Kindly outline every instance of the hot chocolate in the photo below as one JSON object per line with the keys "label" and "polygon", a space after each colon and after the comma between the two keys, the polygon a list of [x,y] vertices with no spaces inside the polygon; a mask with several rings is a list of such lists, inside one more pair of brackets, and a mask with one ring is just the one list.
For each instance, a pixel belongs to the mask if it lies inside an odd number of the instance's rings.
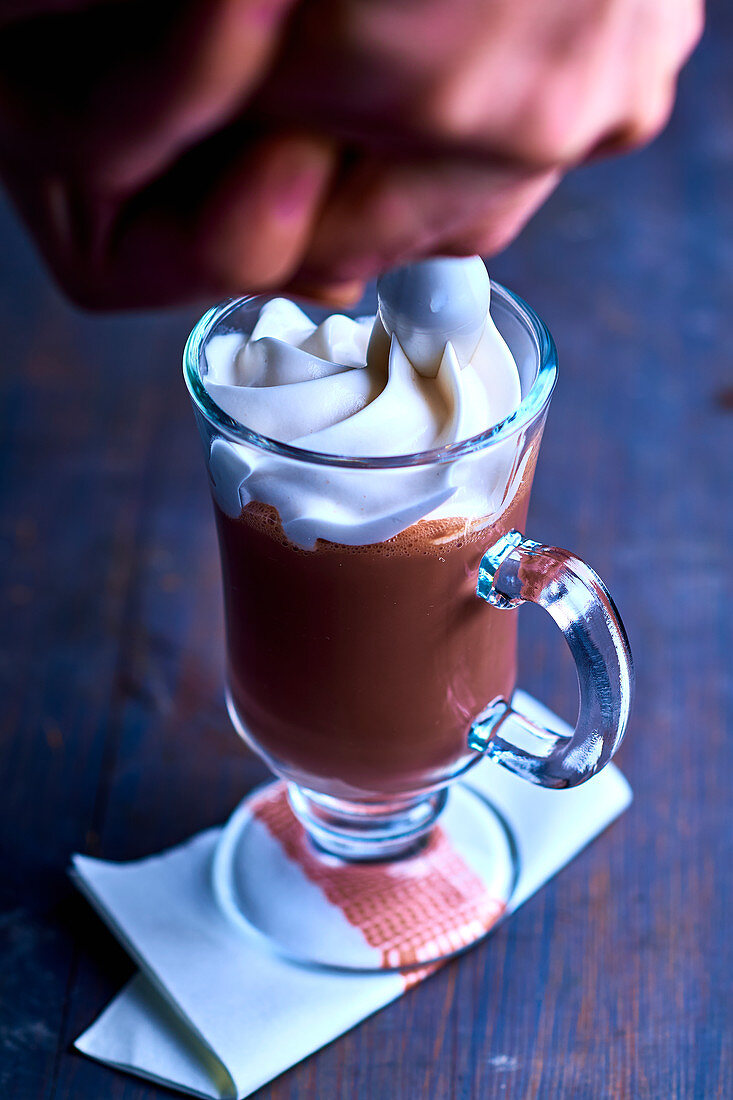
{"label": "hot chocolate", "polygon": [[359,799],[407,793],[453,774],[470,755],[466,740],[472,720],[496,697],[511,698],[516,676],[516,611],[497,611],[476,597],[477,572],[483,552],[511,528],[524,528],[534,462],[529,462],[514,498],[502,514],[483,523],[453,518],[421,520],[388,541],[360,547],[320,541],[309,551],[290,543],[273,508],[252,502],[234,519],[216,506],[222,562],[227,623],[230,697],[240,729],[283,775],[324,794]]}
{"label": "hot chocolate", "polygon": [[[444,449],[511,415],[521,398],[517,365],[490,316],[490,280],[481,259],[431,260],[386,274],[380,282],[378,316],[353,319],[335,314],[317,325],[292,302],[280,298],[264,304],[251,335],[221,333],[207,343],[204,385],[221,410],[254,431],[299,449],[290,457],[219,438],[212,442],[209,462],[221,549],[228,636],[230,704],[240,730],[280,773],[321,795],[375,801],[447,781],[469,758],[468,731],[475,718],[496,697],[510,698],[515,682],[516,622],[514,613],[492,609],[476,596],[477,571],[484,552],[509,530],[524,526],[535,452],[520,435],[452,462],[448,451],[440,461],[370,469],[375,458]],[[301,461],[298,451],[366,459],[355,466]]]}

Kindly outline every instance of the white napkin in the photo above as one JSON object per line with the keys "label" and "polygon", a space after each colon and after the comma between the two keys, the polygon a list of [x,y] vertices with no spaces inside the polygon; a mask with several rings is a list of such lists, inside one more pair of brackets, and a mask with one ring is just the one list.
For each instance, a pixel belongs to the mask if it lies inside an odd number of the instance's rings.
{"label": "white napkin", "polygon": [[[195,1095],[210,1098],[242,1098],[399,996],[406,988],[402,973],[351,973],[299,966],[275,955],[260,936],[240,931],[218,909],[209,885],[211,859],[220,830],[209,830],[160,855],[122,865],[75,855],[72,874],[81,890],[142,969],[75,1044],[80,1051],[103,1062]],[[486,761],[470,772],[466,781],[487,796],[507,820],[518,846],[520,877],[504,917],[515,910],[630,804],[632,793],[626,780],[613,764],[583,786],[561,792],[535,787]],[[525,693],[517,693],[516,703],[530,718],[567,733],[565,724]]]}

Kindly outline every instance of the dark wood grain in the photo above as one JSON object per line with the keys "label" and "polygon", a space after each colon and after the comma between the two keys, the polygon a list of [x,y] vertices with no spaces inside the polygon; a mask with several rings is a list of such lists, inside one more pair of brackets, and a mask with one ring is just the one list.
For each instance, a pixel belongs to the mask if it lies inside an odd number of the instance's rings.
{"label": "dark wood grain", "polygon": [[[684,78],[676,115],[665,136],[646,152],[572,175],[516,244],[493,263],[494,274],[533,302],[556,334],[562,367],[533,495],[530,534],[581,553],[607,580],[626,620],[637,661],[639,695],[621,762],[637,793],[632,810],[483,945],[258,1093],[258,1100],[510,1098],[726,1098],[733,1095],[730,1040],[732,626],[733,248],[733,15],[721,1],[711,8],[711,28]],[[54,292],[8,208],[0,209],[0,453],[0,701],[0,1095],[6,1100],[85,1098],[151,1100],[167,1091],[100,1067],[71,1052],[70,1044],[131,973],[131,964],[64,878],[72,850],[126,859],[155,851],[223,818],[264,771],[232,734],[221,702],[222,630],[214,533],[199,450],[178,367],[191,312],[97,320],[77,314]],[[522,645],[523,684],[565,716],[573,715],[574,683],[559,642],[540,616],[526,612]]]}

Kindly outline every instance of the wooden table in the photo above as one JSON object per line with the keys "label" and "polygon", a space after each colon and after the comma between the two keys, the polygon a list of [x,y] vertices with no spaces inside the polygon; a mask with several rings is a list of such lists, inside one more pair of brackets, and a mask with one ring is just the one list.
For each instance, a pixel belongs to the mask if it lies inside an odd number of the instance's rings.
{"label": "wooden table", "polygon": [[[676,116],[663,138],[643,154],[573,174],[516,244],[492,264],[493,273],[532,302],[554,330],[562,370],[536,480],[529,533],[574,548],[605,577],[625,618],[637,661],[638,691],[631,729],[619,759],[637,794],[632,809],[486,942],[257,1094],[258,1100],[537,1098],[705,1098],[733,1096],[730,1050],[724,1047],[731,975],[730,843],[732,606],[731,602],[733,279],[733,14],[718,2],[706,40],[685,75]],[[70,852],[127,860],[159,850],[223,819],[264,770],[232,733],[222,702],[222,629],[217,555],[202,460],[178,364],[191,312],[105,319],[80,316],[55,293],[11,213],[3,207],[0,220],[1,475],[0,942],[0,1095],[6,1100],[105,1098],[148,1100],[168,1093],[85,1060],[70,1045],[132,973],[132,964],[65,878]],[[559,640],[537,611],[524,612],[523,685],[568,717],[574,714],[575,685]]]}

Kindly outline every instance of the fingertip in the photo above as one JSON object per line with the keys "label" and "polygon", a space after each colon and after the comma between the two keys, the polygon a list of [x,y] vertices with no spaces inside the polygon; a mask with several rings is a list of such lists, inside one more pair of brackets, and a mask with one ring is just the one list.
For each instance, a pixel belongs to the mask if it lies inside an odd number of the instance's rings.
{"label": "fingertip", "polygon": [[198,228],[197,236],[207,264],[227,284],[250,290],[266,289],[286,282],[300,266],[322,198],[327,188],[334,160],[333,150],[319,139],[296,136],[284,136],[267,140],[248,152],[212,196]]}
{"label": "fingertip", "polygon": [[316,304],[339,308],[347,308],[353,306],[359,302],[365,293],[365,282],[359,281],[337,282],[333,283],[313,281],[296,277],[287,284],[285,291],[295,297],[303,298]]}

